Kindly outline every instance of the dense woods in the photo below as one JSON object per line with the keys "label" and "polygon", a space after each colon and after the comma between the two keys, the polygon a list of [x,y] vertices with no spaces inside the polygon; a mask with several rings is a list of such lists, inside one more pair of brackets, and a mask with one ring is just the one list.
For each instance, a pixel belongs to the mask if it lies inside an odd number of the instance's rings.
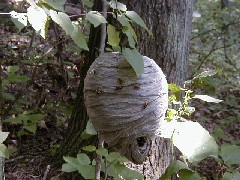
{"label": "dense woods", "polygon": [[[240,178],[239,166],[240,162],[240,120],[240,79],[239,74],[240,66],[239,55],[240,40],[239,36],[240,16],[240,1],[220,0],[214,1],[206,0],[193,2],[186,0],[157,1],[153,0],[110,1],[90,0],[79,1],[25,0],[20,1],[10,0],[0,1],[0,37],[0,74],[0,83],[1,87],[0,100],[0,179],[58,179],[101,179],[145,179],[179,179],[236,179]],[[145,68],[142,56],[147,56],[155,61],[165,74],[168,84],[169,105],[165,118],[161,123],[160,132],[153,137],[150,143],[141,137],[136,139],[137,145],[140,150],[146,146],[149,150],[146,158],[142,164],[134,164],[114,150],[107,143],[103,144],[92,124],[87,113],[84,96],[84,83],[86,75],[91,65],[103,51],[108,52],[117,51],[122,53],[138,82],[143,77]],[[118,94],[125,85],[123,78],[116,77],[116,83],[122,86],[116,88]],[[147,102],[141,105],[143,111],[152,106]],[[129,109],[124,106],[123,112],[132,112],[129,104]],[[136,114],[131,114],[131,119],[140,115]],[[135,91],[141,88],[134,85]],[[118,110],[123,106],[119,102]],[[126,103],[131,103],[130,97]]]}

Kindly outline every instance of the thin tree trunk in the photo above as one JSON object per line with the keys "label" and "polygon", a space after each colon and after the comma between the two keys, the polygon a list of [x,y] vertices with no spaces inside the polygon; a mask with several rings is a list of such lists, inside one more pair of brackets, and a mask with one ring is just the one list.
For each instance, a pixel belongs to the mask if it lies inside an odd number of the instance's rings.
{"label": "thin tree trunk", "polygon": [[[129,10],[133,10],[141,16],[146,24],[153,32],[153,37],[149,36],[148,33],[141,28],[137,27],[136,28],[139,39],[138,40],[138,46],[142,54],[147,56],[155,60],[157,64],[161,67],[166,76],[169,83],[174,83],[180,86],[187,77],[187,72],[189,49],[189,43],[192,25],[192,21],[193,1],[185,0],[145,0],[139,1],[137,0],[125,1],[125,2]],[[143,173],[146,179],[158,179],[159,176],[164,173],[172,158],[170,141],[162,138],[156,137],[152,143],[152,154],[147,159],[145,163],[141,166],[135,166],[136,169]],[[134,165],[130,166],[134,168]]]}

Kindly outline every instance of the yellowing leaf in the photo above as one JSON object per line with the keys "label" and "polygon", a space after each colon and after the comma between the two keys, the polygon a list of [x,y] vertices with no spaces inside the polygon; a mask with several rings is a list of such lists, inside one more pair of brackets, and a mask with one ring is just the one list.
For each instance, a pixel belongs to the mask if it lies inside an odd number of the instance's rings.
{"label": "yellowing leaf", "polygon": [[114,47],[114,46],[118,46],[120,42],[119,33],[114,26],[113,26],[109,24],[107,27],[108,40],[108,44]]}

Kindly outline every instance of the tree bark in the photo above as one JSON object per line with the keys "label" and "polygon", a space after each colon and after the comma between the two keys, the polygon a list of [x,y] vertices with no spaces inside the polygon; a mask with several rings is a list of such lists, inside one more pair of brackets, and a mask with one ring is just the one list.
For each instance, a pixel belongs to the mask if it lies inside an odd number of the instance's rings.
{"label": "tree bark", "polygon": [[[192,21],[193,1],[185,0],[143,0],[141,1],[135,0],[125,1],[128,9],[137,12],[151,30],[153,34],[153,38],[144,30],[140,27],[135,27],[139,38],[138,41],[138,47],[142,54],[147,56],[155,60],[157,64],[161,67],[166,76],[169,83],[174,83],[181,86],[187,77],[187,73],[189,49],[189,43],[192,25]],[[164,173],[173,156],[171,153],[171,145],[170,141],[162,138],[156,137],[152,143],[151,153],[144,164],[141,166],[129,165],[139,170],[144,175],[146,179],[158,179],[159,176]]]}

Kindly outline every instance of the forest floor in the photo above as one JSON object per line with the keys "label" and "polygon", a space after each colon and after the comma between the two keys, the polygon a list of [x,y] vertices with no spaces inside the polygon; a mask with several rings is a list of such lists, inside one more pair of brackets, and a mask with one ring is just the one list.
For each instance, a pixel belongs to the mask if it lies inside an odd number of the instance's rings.
{"label": "forest floor", "polygon": [[[18,75],[26,75],[31,79],[31,83],[21,82],[13,83],[6,86],[7,92],[16,98],[17,103],[10,99],[5,101],[5,107],[6,111],[4,118],[17,115],[21,110],[28,111],[40,112],[45,115],[43,120],[39,122],[36,132],[22,131],[24,129],[22,124],[12,123],[3,123],[3,131],[10,132],[9,137],[6,142],[12,153],[10,159],[6,160],[5,168],[6,176],[6,180],[38,180],[43,179],[44,175],[47,175],[47,179],[56,180],[61,179],[62,172],[56,170],[52,171],[50,159],[54,154],[66,131],[67,124],[78,86],[79,72],[78,68],[80,59],[80,51],[73,47],[73,43],[66,41],[59,43],[61,40],[56,40],[54,32],[50,31],[46,41],[33,34],[30,28],[18,33],[11,21],[9,17],[1,18],[0,27],[0,50],[1,74],[1,78],[6,78],[9,76],[5,73],[9,66],[19,66]],[[227,142],[240,145],[240,89],[230,88],[219,91],[218,98],[225,100],[219,104],[214,104],[197,101],[192,102],[197,111],[191,116],[191,120],[196,121],[203,125],[216,139],[219,145]],[[224,167],[220,166],[214,159],[208,158],[201,163],[197,170],[207,179],[213,179],[224,172]],[[48,170],[50,164],[50,171],[48,174]]]}

